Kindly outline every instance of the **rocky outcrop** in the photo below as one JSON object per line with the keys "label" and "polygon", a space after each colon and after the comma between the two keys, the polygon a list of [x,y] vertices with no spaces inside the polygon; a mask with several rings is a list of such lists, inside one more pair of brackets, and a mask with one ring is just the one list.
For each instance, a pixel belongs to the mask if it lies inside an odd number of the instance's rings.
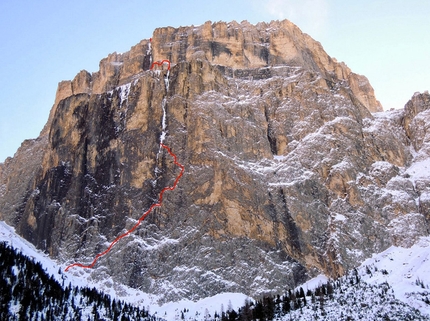
{"label": "rocky outcrop", "polygon": [[354,73],[343,63],[339,63],[328,55],[320,44],[307,35],[302,33],[299,28],[287,20],[268,23],[260,23],[254,26],[245,21],[241,23],[233,22],[229,23],[221,22],[214,23],[208,22],[201,26],[182,27],[176,28],[169,27],[156,29],[151,39],[152,51],[149,55],[148,40],[143,40],[128,52],[123,54],[112,53],[100,62],[100,70],[91,75],[85,71],[81,71],[74,80],[61,82],[58,87],[56,103],[60,100],[73,94],[93,92],[98,95],[139,77],[143,71],[148,70],[152,61],[160,61],[168,58],[173,64],[200,59],[206,60],[213,65],[218,65],[235,69],[251,69],[286,65],[297,66],[321,75],[326,82],[346,81],[357,99],[368,109],[373,112],[382,110],[381,104],[376,100],[373,90],[366,77]]}
{"label": "rocky outcrop", "polygon": [[425,93],[415,93],[410,101],[405,105],[405,112],[402,120],[402,124],[412,144],[415,154],[415,162],[408,171],[407,175],[411,175],[414,180],[414,187],[418,195],[418,201],[419,213],[425,217],[427,222],[427,226],[429,226],[430,218],[430,177],[425,173],[429,173],[430,165],[428,161],[430,157],[430,96],[427,90]]}
{"label": "rocky outcrop", "polygon": [[289,21],[285,20],[268,23],[260,23],[254,26],[245,21],[240,24],[235,22],[228,24],[224,22],[214,23],[208,22],[201,26],[190,30],[190,27],[176,28],[162,28],[155,30],[153,40],[155,60],[168,59],[174,62],[189,61],[195,58],[205,59],[214,64],[239,69],[270,67],[282,65],[297,66],[321,75],[327,82],[340,80],[348,81],[353,92],[360,102],[371,111],[382,111],[382,107],[375,97],[373,91],[366,77],[354,74],[345,64],[339,63],[327,55],[320,44],[307,35],[302,33],[299,28]]}
{"label": "rocky outcrop", "polygon": [[[374,253],[393,245],[408,245],[429,232],[429,180],[417,166],[426,166],[429,116],[428,93],[415,95],[404,111],[373,113],[381,109],[366,78],[352,73],[345,65],[329,57],[320,45],[288,21],[254,25],[246,23],[209,23],[196,27],[155,29],[152,41],[144,40],[125,54],[113,54],[102,60],[99,71],[92,74],[82,71],[71,81],[60,83],[51,115],[40,139],[28,148],[22,148],[3,167],[0,173],[0,215],[29,240],[63,262],[89,262],[118,236],[136,223],[138,218],[158,199],[158,193],[173,182],[179,171],[170,156],[159,148],[164,108],[166,112],[167,136],[165,141],[185,167],[185,173],[176,189],[165,193],[162,207],[155,209],[134,233],[118,242],[112,251],[101,259],[91,273],[94,278],[110,279],[156,294],[164,293],[164,300],[186,297],[194,299],[225,291],[238,291],[252,295],[270,292],[278,293],[320,272],[333,276],[340,275]],[[171,69],[160,67],[150,72],[151,62],[170,58]],[[23,171],[18,169],[28,162],[31,166]],[[37,157],[30,156],[37,148]]]}
{"label": "rocky outcrop", "polygon": [[[426,143],[429,142],[430,136],[429,137],[428,111],[430,104],[430,96],[428,92],[422,93],[424,94],[415,93],[412,98],[405,106],[405,114],[402,120],[402,124],[416,151],[420,151],[423,147],[426,148],[428,147]],[[426,153],[426,156],[430,155],[430,154]]]}

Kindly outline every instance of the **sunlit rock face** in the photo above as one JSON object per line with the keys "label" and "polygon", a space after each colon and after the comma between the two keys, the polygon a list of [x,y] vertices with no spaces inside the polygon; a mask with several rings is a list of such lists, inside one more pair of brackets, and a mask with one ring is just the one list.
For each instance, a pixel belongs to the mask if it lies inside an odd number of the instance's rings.
{"label": "sunlit rock face", "polygon": [[[155,209],[135,232],[119,241],[108,254],[100,258],[91,272],[94,278],[112,280],[155,294],[164,294],[165,301],[182,297],[195,299],[227,291],[242,292],[254,296],[264,293],[279,293],[321,272],[331,276],[340,275],[374,253],[393,245],[412,245],[419,236],[428,235],[430,214],[430,175],[424,169],[429,164],[429,141],[430,98],[428,93],[415,94],[404,110],[383,112],[366,78],[351,72],[347,66],[328,56],[319,44],[288,21],[254,24],[245,23],[209,23],[195,27],[161,28],[154,31],[152,40],[143,40],[127,53],[110,55],[100,62],[100,71],[91,74],[82,70],[73,80],[60,83],[48,122],[38,139],[24,142],[15,155],[0,166],[0,217],[16,227],[21,235],[62,262],[88,264],[118,236],[130,229],[150,206],[156,202],[162,189],[173,184],[179,171],[171,156],[160,148],[163,119],[165,115],[167,133],[164,143],[172,149],[186,169],[176,189],[164,194],[162,206]],[[152,62],[171,60],[171,70],[165,65],[150,69]],[[80,273],[76,266],[69,273]]]}

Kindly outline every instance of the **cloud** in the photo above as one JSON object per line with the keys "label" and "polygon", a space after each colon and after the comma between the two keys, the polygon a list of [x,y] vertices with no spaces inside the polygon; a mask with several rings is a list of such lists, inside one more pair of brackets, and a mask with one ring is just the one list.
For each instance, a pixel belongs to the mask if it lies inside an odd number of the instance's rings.
{"label": "cloud", "polygon": [[311,35],[320,34],[325,28],[328,22],[328,17],[329,7],[328,0],[267,0],[265,1],[260,1],[260,8],[275,19],[281,20],[283,19],[287,19],[298,25],[303,30],[311,34]]}

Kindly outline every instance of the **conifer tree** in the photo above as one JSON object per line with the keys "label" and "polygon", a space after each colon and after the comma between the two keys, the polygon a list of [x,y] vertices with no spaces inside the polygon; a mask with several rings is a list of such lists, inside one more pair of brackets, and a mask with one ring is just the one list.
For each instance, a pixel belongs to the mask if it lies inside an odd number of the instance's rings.
{"label": "conifer tree", "polygon": [[305,295],[304,291],[302,287],[300,287],[299,292],[299,296],[297,297],[304,298],[305,296]]}
{"label": "conifer tree", "polygon": [[289,313],[291,308],[290,305],[290,298],[286,296],[285,295],[282,305],[282,310],[283,314],[285,314]]}

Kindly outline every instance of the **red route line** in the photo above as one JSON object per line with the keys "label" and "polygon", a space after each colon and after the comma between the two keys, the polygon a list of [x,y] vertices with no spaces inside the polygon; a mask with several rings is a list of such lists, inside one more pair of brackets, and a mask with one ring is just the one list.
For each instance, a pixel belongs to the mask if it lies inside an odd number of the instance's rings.
{"label": "red route line", "polygon": [[[153,62],[150,68],[151,71],[153,69],[155,65],[161,66],[165,63],[169,64],[168,65],[168,70],[170,70],[171,64],[170,60],[164,59],[165,60]],[[150,43],[152,43],[152,38],[149,39]]]}
{"label": "red route line", "polygon": [[160,61],[153,62],[150,68],[151,71],[153,69],[155,65],[161,66],[165,63],[169,64],[168,65],[168,70],[170,70],[170,68],[171,64],[169,60],[165,59],[160,62]]}
{"label": "red route line", "polygon": [[132,233],[143,221],[151,212],[155,207],[159,207],[162,205],[163,195],[165,191],[169,190],[173,191],[176,187],[180,179],[183,175],[185,170],[184,166],[177,161],[177,156],[173,153],[169,147],[161,143],[160,146],[167,150],[168,153],[173,157],[175,165],[176,165],[182,169],[176,178],[172,186],[168,186],[162,189],[159,195],[159,198],[157,203],[152,204],[150,208],[141,216],[136,224],[129,230],[125,233],[117,237],[109,246],[106,250],[96,255],[95,259],[89,265],[85,265],[80,263],[75,263],[68,266],[65,270],[67,272],[70,268],[75,267],[89,268],[93,268],[98,259],[103,256],[107,254],[118,241]]}

